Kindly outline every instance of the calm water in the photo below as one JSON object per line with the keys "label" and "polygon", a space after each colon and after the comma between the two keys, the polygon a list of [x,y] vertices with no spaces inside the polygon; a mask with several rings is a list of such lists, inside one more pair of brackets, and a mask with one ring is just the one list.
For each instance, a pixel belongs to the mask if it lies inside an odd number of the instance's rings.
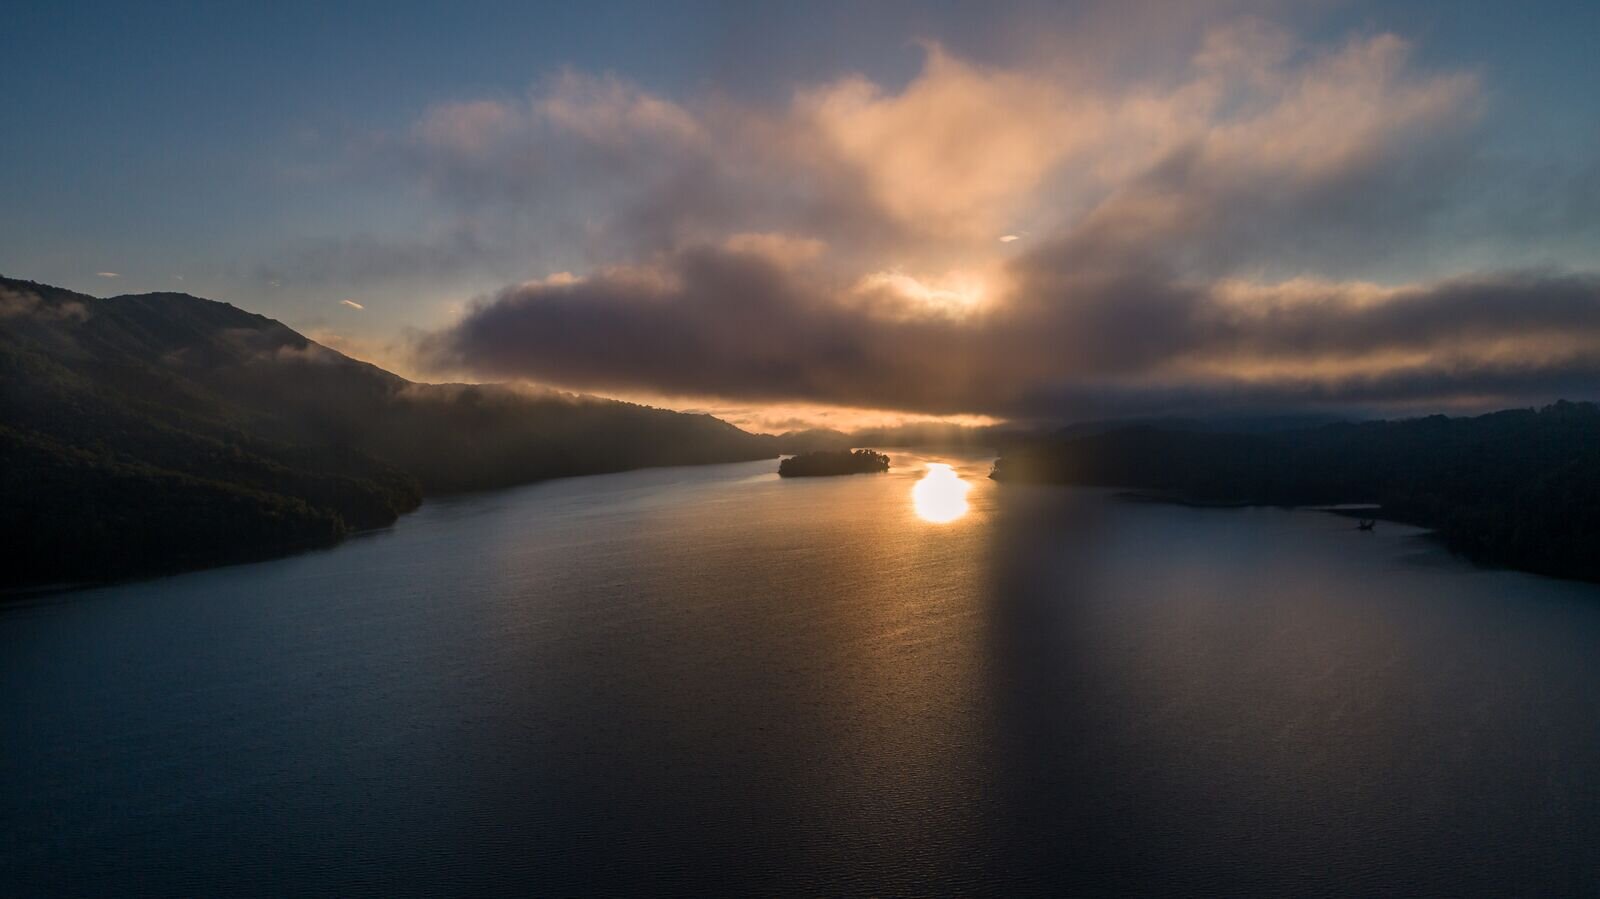
{"label": "calm water", "polygon": [[629,473],[432,502],[394,528],[319,554],[72,594],[0,610],[0,894],[150,892],[170,895],[651,892],[1008,893],[1058,887],[1218,894],[1597,891],[1600,877],[1600,589],[1461,565],[1399,525],[1359,534],[1350,520],[1311,511],[1191,509],[1116,501],[1103,492],[992,484],[983,457],[899,453],[891,475],[779,481],[775,462]]}

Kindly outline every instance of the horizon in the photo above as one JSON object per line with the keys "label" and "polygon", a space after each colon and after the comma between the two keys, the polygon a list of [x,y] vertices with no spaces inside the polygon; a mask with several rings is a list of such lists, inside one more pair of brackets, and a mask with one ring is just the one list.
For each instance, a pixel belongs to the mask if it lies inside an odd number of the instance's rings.
{"label": "horizon", "polygon": [[[21,81],[0,111],[34,137],[0,147],[0,192],[13,198],[0,228],[0,270],[90,294],[177,291],[233,303],[415,381],[523,382],[713,415],[754,430],[871,427],[926,420],[960,423],[1302,413],[1362,418],[1474,412],[1595,398],[1600,376],[1600,172],[1587,148],[1600,138],[1600,114],[1579,86],[1600,79],[1592,44],[1600,16],[1593,4],[1549,5],[1533,17],[1488,4],[1221,3],[1161,12],[1159,4],[1086,4],[825,6],[771,17],[711,3],[697,17],[621,2],[597,17],[550,9],[486,9],[451,21],[448,42],[435,41],[424,7],[406,6],[373,33],[360,9],[218,10],[182,17],[30,10],[2,45]],[[77,46],[100,48],[101,67],[49,65]],[[297,47],[309,54],[305,72],[278,64]],[[388,46],[418,47],[403,72]]]}
{"label": "horizon", "polygon": [[[445,387],[504,387],[537,395],[545,393],[582,400],[616,401],[657,409],[712,417],[759,436],[781,436],[815,430],[854,437],[876,431],[889,432],[934,428],[1010,431],[1020,434],[1037,434],[1080,426],[1176,423],[1233,426],[1247,430],[1272,422],[1286,429],[1344,423],[1409,420],[1451,413],[1440,410],[1394,414],[1348,409],[1341,413],[1302,408],[1194,411],[1184,414],[1157,414],[1071,420],[1039,419],[1030,421],[987,419],[981,416],[922,416],[876,412],[831,409],[810,412],[818,418],[776,418],[781,427],[762,429],[741,418],[738,411],[697,408],[663,398],[608,396],[517,380],[491,381],[433,381],[403,375],[375,362],[303,334],[299,335],[353,361],[366,363],[417,384]],[[1559,396],[1527,405],[1483,407],[1456,414],[1462,417],[1521,411],[1538,411],[1563,404],[1600,405],[1593,399]],[[81,294],[95,300],[167,295],[174,295],[227,305],[246,313],[260,314],[223,300],[175,290],[103,295]],[[0,271],[0,280],[18,281],[49,288],[65,289],[24,278],[14,278]],[[848,418],[829,420],[842,413]],[[770,417],[773,408],[762,410]],[[756,420],[773,422],[771,417]]]}

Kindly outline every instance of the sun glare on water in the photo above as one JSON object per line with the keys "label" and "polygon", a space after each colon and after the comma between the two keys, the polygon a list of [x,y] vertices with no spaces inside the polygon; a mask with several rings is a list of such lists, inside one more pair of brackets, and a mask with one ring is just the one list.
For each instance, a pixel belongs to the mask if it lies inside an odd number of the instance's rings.
{"label": "sun glare on water", "polygon": [[957,475],[950,465],[941,463],[929,463],[926,475],[916,483],[912,490],[912,499],[915,513],[925,521],[942,524],[954,521],[965,515],[969,509],[967,495],[972,486]]}

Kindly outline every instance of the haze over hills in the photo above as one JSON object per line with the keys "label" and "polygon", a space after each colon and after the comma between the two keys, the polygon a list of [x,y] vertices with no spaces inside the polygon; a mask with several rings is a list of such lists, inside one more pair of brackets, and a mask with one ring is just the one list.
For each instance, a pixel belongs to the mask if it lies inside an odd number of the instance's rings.
{"label": "haze over hills", "polygon": [[777,455],[776,438],[748,433],[708,415],[686,414],[597,398],[497,385],[418,384],[326,348],[278,322],[222,303],[176,293],[97,298],[27,281],[0,279],[0,450],[5,503],[0,529],[15,552],[0,581],[7,585],[111,577],[259,558],[332,543],[353,530],[387,525],[430,493],[489,488],[555,477],[655,466],[749,460]]}
{"label": "haze over hills", "polygon": [[845,431],[829,428],[817,428],[787,431],[774,438],[783,453],[791,453],[876,447],[921,446],[980,448],[996,448],[1035,434],[1033,429],[1009,425],[972,426],[933,421],[926,421]]}

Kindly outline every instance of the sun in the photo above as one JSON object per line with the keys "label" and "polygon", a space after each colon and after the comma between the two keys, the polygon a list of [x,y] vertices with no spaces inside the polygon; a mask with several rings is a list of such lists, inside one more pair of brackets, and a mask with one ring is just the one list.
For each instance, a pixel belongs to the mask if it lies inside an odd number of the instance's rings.
{"label": "sun", "polygon": [[952,522],[964,516],[969,510],[967,495],[971,488],[970,484],[958,476],[950,465],[941,463],[929,463],[926,475],[912,487],[913,506],[917,515],[927,522],[941,524]]}

